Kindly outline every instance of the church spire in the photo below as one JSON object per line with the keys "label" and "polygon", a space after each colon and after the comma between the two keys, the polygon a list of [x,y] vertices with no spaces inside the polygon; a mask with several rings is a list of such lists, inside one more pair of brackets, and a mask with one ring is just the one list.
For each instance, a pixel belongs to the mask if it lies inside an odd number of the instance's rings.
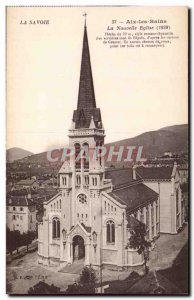
{"label": "church spire", "polygon": [[87,15],[86,11],[83,15],[85,18],[85,23],[84,27],[86,27],[86,21]]}
{"label": "church spire", "polygon": [[73,117],[73,121],[75,124],[75,129],[82,128],[90,128],[91,117],[93,117],[94,125],[95,123],[96,128],[101,128],[101,118],[100,109],[96,108],[96,103],[94,89],[92,73],[90,57],[88,38],[87,32],[86,19],[87,14],[82,15],[85,17],[84,31],[83,42],[82,53],[81,66],[80,75],[79,88],[78,97],[77,110],[74,111]]}
{"label": "church spire", "polygon": [[94,91],[93,81],[91,65],[89,48],[87,32],[86,21],[86,14],[84,14],[85,18],[84,35],[83,39],[82,58],[81,63],[80,80],[79,84],[78,103],[77,107],[78,109],[89,108],[96,108],[95,96]]}

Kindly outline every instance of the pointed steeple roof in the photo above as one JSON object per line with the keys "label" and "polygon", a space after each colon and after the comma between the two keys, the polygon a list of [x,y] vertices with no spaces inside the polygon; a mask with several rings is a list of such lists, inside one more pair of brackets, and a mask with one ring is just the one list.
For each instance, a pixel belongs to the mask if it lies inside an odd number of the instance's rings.
{"label": "pointed steeple roof", "polygon": [[79,87],[78,102],[77,109],[85,109],[86,107],[92,109],[96,108],[96,104],[95,97],[93,82],[91,65],[90,58],[89,45],[88,43],[87,28],[85,24],[84,29],[84,34],[83,43],[82,54],[81,67],[80,78]]}
{"label": "pointed steeple roof", "polygon": [[92,73],[88,40],[86,23],[85,22],[84,31],[83,42],[82,55],[81,64],[80,77],[78,97],[77,110],[75,110],[73,116],[73,120],[75,123],[75,129],[84,128],[90,128],[91,117],[93,116],[94,123],[97,129],[102,127],[102,126],[100,109],[96,108],[96,103],[94,89]]}

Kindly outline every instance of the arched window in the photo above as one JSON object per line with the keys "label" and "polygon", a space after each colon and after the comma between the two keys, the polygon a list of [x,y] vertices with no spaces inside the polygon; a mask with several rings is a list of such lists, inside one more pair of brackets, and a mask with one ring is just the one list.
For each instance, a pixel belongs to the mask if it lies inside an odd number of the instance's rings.
{"label": "arched window", "polygon": [[77,185],[80,185],[81,183],[81,179],[80,175],[77,175],[76,178]]}
{"label": "arched window", "polygon": [[89,168],[89,147],[88,143],[84,143],[83,146],[83,165],[85,170],[88,170]]}
{"label": "arched window", "polygon": [[93,185],[96,186],[97,186],[97,178],[95,177],[93,177],[92,180]]}
{"label": "arched window", "polygon": [[98,162],[99,159],[99,141],[97,141],[96,144],[96,154],[97,152],[96,158]]}
{"label": "arched window", "polygon": [[100,148],[99,149],[99,155],[100,167],[102,164],[102,159],[101,154],[102,156],[102,148],[103,144],[102,140],[99,144]]}
{"label": "arched window", "polygon": [[179,210],[179,192],[177,188],[176,193],[176,214],[178,214]]}
{"label": "arched window", "polygon": [[75,146],[75,167],[76,169],[80,169],[81,167],[81,163],[80,152],[81,148],[79,143],[76,143]]}
{"label": "arched window", "polygon": [[62,184],[65,185],[66,185],[66,177],[62,176]]}
{"label": "arched window", "polygon": [[60,222],[59,218],[55,217],[54,219],[53,217],[52,224],[52,237],[55,238],[59,238],[60,236]]}
{"label": "arched window", "polygon": [[56,219],[53,219],[52,224],[52,237],[55,238],[56,238]]}
{"label": "arched window", "polygon": [[57,223],[57,238],[60,238],[60,222],[58,218]]}
{"label": "arched window", "polygon": [[97,141],[96,145],[97,149],[97,155],[98,153],[97,157],[97,161],[98,159],[101,167],[102,164],[102,159],[101,154],[102,156],[102,150],[103,142],[101,141]]}
{"label": "arched window", "polygon": [[60,210],[61,208],[61,198],[59,201],[60,205]]}
{"label": "arched window", "polygon": [[152,231],[152,236],[154,236],[154,211],[153,202],[151,205],[151,217]]}
{"label": "arched window", "polygon": [[146,207],[146,225],[148,229],[149,227],[149,209],[150,208]]}
{"label": "arched window", "polygon": [[140,220],[143,224],[144,222],[144,213],[142,208],[140,211]]}
{"label": "arched window", "polygon": [[85,184],[88,185],[89,183],[89,176],[87,174],[85,177]]}
{"label": "arched window", "polygon": [[110,220],[110,222],[109,220],[106,224],[107,232],[107,243],[115,243],[115,226],[114,222]]}

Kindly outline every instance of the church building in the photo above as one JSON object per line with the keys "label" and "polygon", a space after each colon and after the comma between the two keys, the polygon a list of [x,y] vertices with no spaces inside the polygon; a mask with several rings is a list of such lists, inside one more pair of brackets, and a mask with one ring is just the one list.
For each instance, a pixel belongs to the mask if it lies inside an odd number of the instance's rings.
{"label": "church building", "polygon": [[[59,183],[58,193],[44,204],[44,212],[43,221],[39,224],[38,233],[38,262],[46,265],[55,264],[63,266],[72,264],[81,259],[84,265],[100,266],[105,265],[120,267],[136,266],[144,264],[143,257],[135,250],[127,247],[130,235],[130,231],[137,222],[142,222],[146,224],[148,240],[152,240],[159,235],[159,206],[158,193],[147,186],[139,178],[130,180],[130,169],[122,169],[106,172],[103,157],[92,155],[97,147],[104,145],[105,133],[103,126],[100,109],[96,107],[96,103],[88,42],[87,29],[85,24],[84,31],[82,55],[77,108],[73,113],[73,118],[71,127],[69,131],[69,146],[75,148],[75,154],[65,161],[58,173]],[[89,154],[89,160],[85,157],[78,158],[80,151],[83,147]]]}

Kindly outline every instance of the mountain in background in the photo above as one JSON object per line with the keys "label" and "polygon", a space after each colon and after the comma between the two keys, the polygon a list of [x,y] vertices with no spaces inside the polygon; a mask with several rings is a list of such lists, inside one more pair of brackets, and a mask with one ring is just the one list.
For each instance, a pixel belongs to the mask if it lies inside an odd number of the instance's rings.
{"label": "mountain in background", "polygon": [[11,148],[6,150],[6,161],[9,162],[13,162],[15,160],[22,159],[30,155],[33,155],[33,153],[29,151],[25,150],[21,148],[15,147]]}
{"label": "mountain in background", "polygon": [[188,127],[187,123],[182,125],[177,125],[165,127],[155,131],[149,131],[132,138],[122,140],[107,144],[107,146],[134,146],[138,147],[139,146],[143,146],[143,153],[145,158],[153,158],[164,154],[164,152],[169,151],[173,153],[180,154],[183,152],[188,152]]}
{"label": "mountain in background", "polygon": [[[116,148],[120,146],[143,146],[143,157],[148,158],[153,158],[157,156],[160,156],[164,154],[164,152],[169,151],[173,153],[180,154],[188,151],[188,124],[182,125],[177,125],[165,127],[155,131],[151,131],[143,133],[135,137],[118,141],[111,143],[105,145],[108,146],[116,146]],[[34,163],[40,164],[43,163],[48,163],[47,156],[47,152],[44,152],[32,155],[32,153],[19,148],[13,148],[6,151],[10,151],[13,149],[18,149],[25,152],[21,154],[23,154],[23,159],[21,159],[21,162]],[[11,159],[18,159],[15,154]],[[60,150],[63,151],[63,149]]]}

